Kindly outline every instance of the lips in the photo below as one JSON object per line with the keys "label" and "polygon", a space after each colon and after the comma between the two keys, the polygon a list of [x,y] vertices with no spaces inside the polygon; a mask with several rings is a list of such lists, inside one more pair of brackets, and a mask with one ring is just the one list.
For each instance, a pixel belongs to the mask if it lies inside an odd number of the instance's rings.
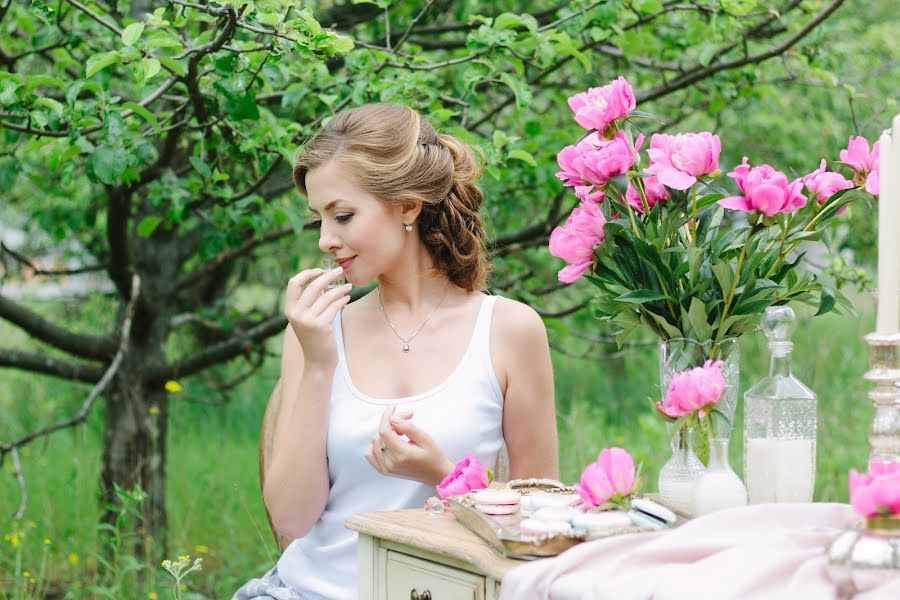
{"label": "lips", "polygon": [[335,259],[338,264],[345,270],[348,268],[355,258],[355,256],[353,257],[343,258],[339,258]]}

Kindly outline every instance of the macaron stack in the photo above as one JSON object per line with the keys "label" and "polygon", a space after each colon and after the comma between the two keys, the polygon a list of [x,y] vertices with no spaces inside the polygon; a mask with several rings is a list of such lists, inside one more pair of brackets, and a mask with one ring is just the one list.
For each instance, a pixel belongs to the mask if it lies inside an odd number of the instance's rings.
{"label": "macaron stack", "polygon": [[518,492],[506,489],[482,489],[473,493],[472,497],[475,509],[483,513],[491,515],[506,515],[515,513],[519,510],[520,502],[520,496]]}

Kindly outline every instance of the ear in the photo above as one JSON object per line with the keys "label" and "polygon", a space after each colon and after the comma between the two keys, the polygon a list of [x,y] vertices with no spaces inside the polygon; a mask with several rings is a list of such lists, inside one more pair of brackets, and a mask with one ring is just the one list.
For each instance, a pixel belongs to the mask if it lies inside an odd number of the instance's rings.
{"label": "ear", "polygon": [[399,202],[399,209],[400,215],[404,223],[411,224],[417,219],[422,209],[422,202],[417,200],[410,199],[408,200],[403,200]]}

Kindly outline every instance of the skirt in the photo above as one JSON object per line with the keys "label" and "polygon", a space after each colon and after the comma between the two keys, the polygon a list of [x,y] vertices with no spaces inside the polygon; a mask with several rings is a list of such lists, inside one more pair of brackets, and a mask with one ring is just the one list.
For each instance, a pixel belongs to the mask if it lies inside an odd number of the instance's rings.
{"label": "skirt", "polygon": [[261,578],[256,578],[251,580],[241,587],[233,596],[231,600],[301,600],[299,594],[287,586],[279,577],[276,566]]}

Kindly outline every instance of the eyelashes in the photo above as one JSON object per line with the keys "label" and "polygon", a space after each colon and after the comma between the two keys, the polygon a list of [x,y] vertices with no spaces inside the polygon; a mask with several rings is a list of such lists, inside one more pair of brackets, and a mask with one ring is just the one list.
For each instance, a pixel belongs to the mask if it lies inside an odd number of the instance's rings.
{"label": "eyelashes", "polygon": [[[353,215],[351,214],[347,214],[345,215],[335,215],[334,220],[340,224],[345,224],[350,221]],[[321,228],[322,220],[320,219],[314,219],[311,223],[312,227],[316,229]]]}

